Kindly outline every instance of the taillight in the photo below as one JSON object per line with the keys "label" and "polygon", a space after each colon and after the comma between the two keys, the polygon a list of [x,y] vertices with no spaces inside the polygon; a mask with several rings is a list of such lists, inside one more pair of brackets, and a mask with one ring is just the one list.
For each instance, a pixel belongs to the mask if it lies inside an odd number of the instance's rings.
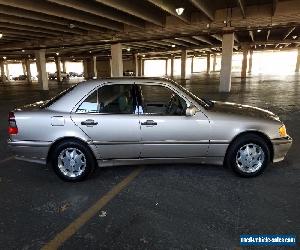
{"label": "taillight", "polygon": [[13,112],[9,112],[8,119],[8,125],[9,123],[8,130],[8,134],[10,135],[14,135],[18,133],[18,128],[16,122],[15,117]]}

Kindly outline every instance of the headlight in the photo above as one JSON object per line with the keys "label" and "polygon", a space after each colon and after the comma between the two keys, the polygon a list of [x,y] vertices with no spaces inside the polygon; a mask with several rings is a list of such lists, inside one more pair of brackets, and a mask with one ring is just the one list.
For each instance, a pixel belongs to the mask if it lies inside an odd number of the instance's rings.
{"label": "headlight", "polygon": [[286,137],[287,135],[286,129],[285,125],[282,125],[279,129],[279,133],[280,137]]}

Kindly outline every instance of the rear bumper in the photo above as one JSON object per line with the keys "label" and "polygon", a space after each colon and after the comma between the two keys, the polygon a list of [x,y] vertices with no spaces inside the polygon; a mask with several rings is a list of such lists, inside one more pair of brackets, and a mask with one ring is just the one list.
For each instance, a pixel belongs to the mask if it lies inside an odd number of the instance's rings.
{"label": "rear bumper", "polygon": [[273,147],[274,154],[273,158],[273,162],[277,162],[282,161],[285,157],[292,144],[293,139],[289,136],[286,137],[278,138],[271,140]]}
{"label": "rear bumper", "polygon": [[34,162],[44,164],[46,163],[47,156],[51,143],[52,142],[31,141],[14,141],[8,140],[8,146],[10,150],[13,154],[16,159],[21,160],[32,162]]}

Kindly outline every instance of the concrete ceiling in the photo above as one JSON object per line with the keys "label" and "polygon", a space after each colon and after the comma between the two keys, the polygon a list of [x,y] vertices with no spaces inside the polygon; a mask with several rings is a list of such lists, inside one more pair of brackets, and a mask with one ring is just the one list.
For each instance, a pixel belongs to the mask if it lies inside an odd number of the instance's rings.
{"label": "concrete ceiling", "polygon": [[[28,57],[32,57],[35,49],[45,48],[48,56],[54,56],[57,52],[63,57],[69,57],[84,58],[93,55],[106,57],[110,55],[110,43],[122,42],[125,54],[142,53],[175,53],[183,48],[192,51],[221,51],[222,33],[235,31],[235,48],[238,50],[245,46],[255,49],[293,48],[300,45],[300,0],[294,0],[88,0],[0,0],[0,32],[4,35],[0,40],[0,55],[11,59]],[[184,8],[183,14],[179,16],[175,10],[180,7]]]}

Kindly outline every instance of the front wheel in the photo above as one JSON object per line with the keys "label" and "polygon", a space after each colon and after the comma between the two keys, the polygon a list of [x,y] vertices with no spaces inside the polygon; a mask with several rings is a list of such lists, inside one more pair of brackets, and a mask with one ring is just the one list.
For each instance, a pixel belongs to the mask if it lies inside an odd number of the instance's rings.
{"label": "front wheel", "polygon": [[269,163],[270,159],[270,151],[267,144],[264,139],[257,135],[253,134],[248,134],[238,139],[232,143],[229,148],[226,158],[226,164],[232,168],[234,172],[241,176],[246,177],[251,177],[256,176],[262,173]]}
{"label": "front wheel", "polygon": [[57,175],[62,179],[66,181],[70,181],[74,182],[83,180],[94,170],[95,166],[95,161],[91,151],[86,146],[79,142],[75,141],[66,141],[59,144],[53,151],[51,157],[51,163],[54,170]]}

